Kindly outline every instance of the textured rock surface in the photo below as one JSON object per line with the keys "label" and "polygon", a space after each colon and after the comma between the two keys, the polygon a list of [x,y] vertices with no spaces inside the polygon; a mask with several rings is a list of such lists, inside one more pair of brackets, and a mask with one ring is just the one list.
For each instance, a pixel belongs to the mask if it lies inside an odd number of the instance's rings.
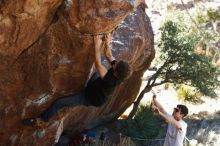
{"label": "textured rock surface", "polygon": [[136,6],[140,4],[144,0],[126,0],[122,1],[110,0],[112,1],[101,0],[97,1],[93,0],[87,1],[89,0],[81,0],[80,3],[76,0],[71,0],[73,1],[66,1],[65,8],[64,12],[66,16],[72,27],[74,27],[81,32],[86,33],[97,33],[108,32],[110,31],[117,26],[118,22],[119,22],[125,18]]}
{"label": "textured rock surface", "polygon": [[[73,126],[73,130],[89,126],[91,127],[106,121],[116,118],[131,104],[138,93],[141,82],[141,77],[145,69],[147,69],[154,57],[153,40],[153,34],[149,20],[144,11],[144,5],[137,1],[121,1],[109,0],[108,3],[101,0],[92,1],[78,0],[79,1],[72,0],[73,5],[82,7],[72,7],[68,9],[66,4],[71,2],[69,0],[65,1],[57,0],[0,0],[0,104],[0,140],[2,145],[29,146],[49,146],[54,144],[55,138],[64,129],[68,129]],[[70,109],[66,108],[57,116],[50,120],[49,126],[44,129],[39,129],[32,127],[23,126],[20,122],[22,118],[39,115],[44,110],[51,105],[53,101],[60,97],[78,92],[83,88],[93,69],[94,56],[93,39],[91,35],[84,35],[84,33],[99,33],[113,30],[113,54],[119,59],[124,59],[129,61],[135,70],[131,78],[118,87],[108,102],[100,108],[90,107],[78,107]],[[87,10],[100,10],[99,13],[90,14]],[[81,24],[77,24],[79,18]],[[103,27],[102,22],[106,22]]]}

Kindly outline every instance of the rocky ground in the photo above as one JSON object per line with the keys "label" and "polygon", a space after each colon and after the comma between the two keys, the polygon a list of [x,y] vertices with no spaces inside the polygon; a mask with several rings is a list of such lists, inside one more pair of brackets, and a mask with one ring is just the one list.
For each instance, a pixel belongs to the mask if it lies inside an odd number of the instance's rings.
{"label": "rocky ground", "polygon": [[187,135],[190,140],[191,138],[191,143],[194,145],[201,146],[205,145],[210,146],[219,146],[220,144],[220,112],[215,113],[211,114],[207,114],[207,112],[201,112],[198,114],[193,114],[188,117],[186,121],[187,121],[188,125],[188,131]]}

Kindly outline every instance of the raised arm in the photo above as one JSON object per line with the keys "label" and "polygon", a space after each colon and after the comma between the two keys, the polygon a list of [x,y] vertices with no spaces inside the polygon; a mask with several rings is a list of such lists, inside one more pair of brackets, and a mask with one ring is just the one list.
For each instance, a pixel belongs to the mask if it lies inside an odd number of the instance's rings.
{"label": "raised arm", "polygon": [[153,95],[153,100],[154,104],[160,111],[161,112],[164,114],[168,114],[167,113],[160,103],[157,101],[156,96],[157,95]]}
{"label": "raised arm", "polygon": [[112,54],[111,47],[112,49],[110,42],[111,44],[111,34],[109,33],[105,35],[105,54],[106,58],[110,64],[114,59],[115,61],[115,59]]}
{"label": "raised arm", "polygon": [[101,58],[101,40],[99,35],[97,35],[95,36],[94,37],[95,53],[95,66],[99,75],[102,80],[107,72],[107,70],[103,64],[102,65]]}
{"label": "raised arm", "polygon": [[179,129],[182,129],[181,124],[176,120],[172,117],[171,117],[166,114],[165,114],[158,109],[160,108],[156,108],[154,112],[156,113],[163,118],[166,122],[170,123],[175,126]]}
{"label": "raised arm", "polygon": [[157,108],[153,111],[162,117],[166,122],[170,123],[175,126],[179,129],[181,129],[181,127],[180,123],[171,116],[168,116],[167,112],[165,110],[159,102],[157,101],[156,96],[157,95],[153,95],[153,100],[154,104],[156,107]]}

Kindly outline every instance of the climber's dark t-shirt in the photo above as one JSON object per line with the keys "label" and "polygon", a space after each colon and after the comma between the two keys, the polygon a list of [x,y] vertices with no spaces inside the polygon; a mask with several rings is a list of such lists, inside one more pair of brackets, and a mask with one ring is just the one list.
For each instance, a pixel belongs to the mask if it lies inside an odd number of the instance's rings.
{"label": "climber's dark t-shirt", "polygon": [[111,95],[115,88],[115,87],[121,83],[121,81],[116,78],[113,73],[113,68],[110,68],[102,80],[100,77],[99,77],[87,85],[86,89],[85,90],[86,99],[88,103],[94,106],[100,106],[105,103],[105,102],[110,95]]}

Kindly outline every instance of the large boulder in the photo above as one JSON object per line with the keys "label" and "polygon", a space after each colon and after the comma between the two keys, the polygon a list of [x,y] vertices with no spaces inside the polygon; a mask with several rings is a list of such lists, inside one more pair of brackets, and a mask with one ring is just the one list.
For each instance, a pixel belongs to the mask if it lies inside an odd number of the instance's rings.
{"label": "large boulder", "polygon": [[[142,74],[149,66],[154,57],[153,38],[153,34],[149,18],[145,15],[145,4],[138,1],[124,0],[118,1],[112,0],[108,0],[108,3],[101,0],[91,1],[82,0],[78,1],[72,0],[2,0],[0,3],[0,91],[0,137],[1,145],[22,146],[48,146],[53,145],[63,130],[68,129],[76,130],[86,127],[92,127],[116,118],[123,113],[126,108],[131,105],[138,93],[140,88]],[[22,125],[20,120],[26,117],[30,117],[37,116],[47,108],[57,99],[63,96],[76,93],[83,89],[87,81],[94,69],[94,53],[93,34],[109,32],[112,31],[113,39],[113,54],[118,59],[123,59],[129,61],[134,70],[133,75],[116,89],[111,98],[101,107],[85,107],[81,106],[73,108],[65,108],[56,116],[49,121],[49,126],[42,129]],[[106,64],[106,59],[102,62]],[[72,1],[72,5],[68,4]],[[87,12],[88,8],[91,12]]]}

